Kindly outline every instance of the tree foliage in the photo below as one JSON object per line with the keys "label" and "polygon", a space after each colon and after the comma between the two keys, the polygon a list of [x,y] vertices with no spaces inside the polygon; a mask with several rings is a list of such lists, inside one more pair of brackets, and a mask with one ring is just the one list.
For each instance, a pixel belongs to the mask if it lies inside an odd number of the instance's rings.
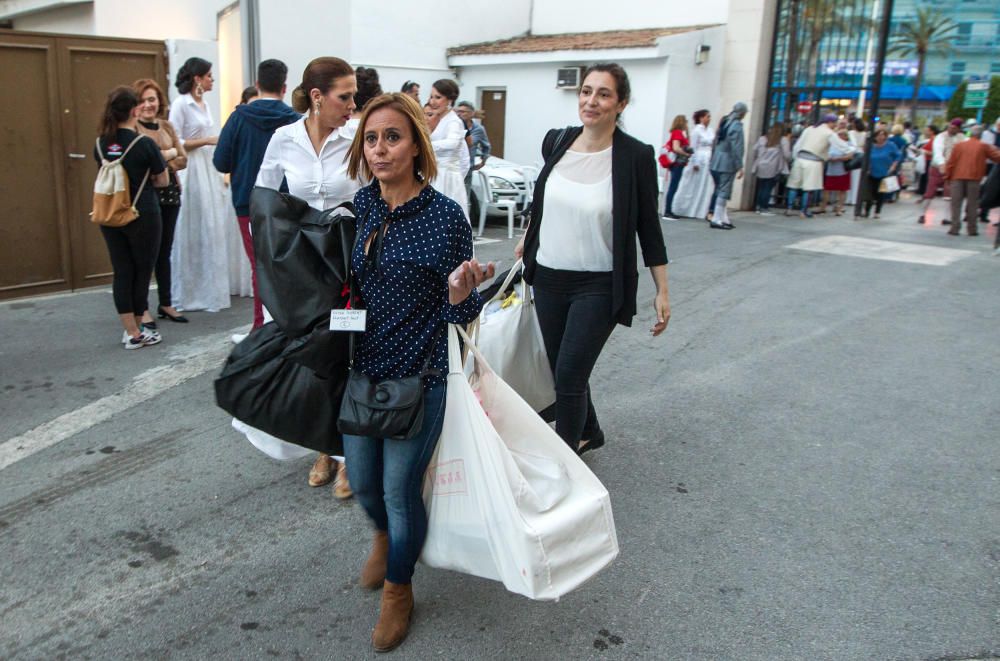
{"label": "tree foliage", "polygon": [[915,56],[918,61],[918,69],[914,80],[911,101],[911,119],[914,118],[925,71],[927,57],[932,54],[946,56],[955,50],[951,42],[958,24],[938,10],[928,6],[918,7],[915,20],[902,22],[898,25],[895,33],[891,38],[888,50],[889,54],[905,57]]}

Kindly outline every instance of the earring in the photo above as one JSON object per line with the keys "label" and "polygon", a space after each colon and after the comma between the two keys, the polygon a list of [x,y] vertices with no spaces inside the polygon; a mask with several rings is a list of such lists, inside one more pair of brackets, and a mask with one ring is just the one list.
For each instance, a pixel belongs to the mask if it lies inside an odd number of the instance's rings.
{"label": "earring", "polygon": [[321,102],[318,98],[315,102],[314,107],[314,113],[319,113],[321,106]]}
{"label": "earring", "polygon": [[199,82],[196,86],[196,95],[201,96],[204,94],[204,89],[203,87]]}

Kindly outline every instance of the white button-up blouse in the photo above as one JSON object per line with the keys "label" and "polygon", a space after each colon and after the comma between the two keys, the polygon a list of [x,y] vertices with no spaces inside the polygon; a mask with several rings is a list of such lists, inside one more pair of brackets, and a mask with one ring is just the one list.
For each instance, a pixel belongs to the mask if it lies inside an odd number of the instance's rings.
{"label": "white button-up blouse", "polygon": [[176,98],[170,106],[169,119],[182,143],[188,140],[206,138],[216,134],[212,114],[207,102],[203,98],[204,109],[199,105],[190,94],[183,94]]}
{"label": "white button-up blouse", "polygon": [[362,183],[347,176],[347,156],[358,123],[352,121],[329,135],[317,155],[309,138],[304,118],[292,124],[278,128],[270,139],[255,185],[278,190],[281,185],[282,179],[286,179],[289,193],[304,200],[312,207],[321,210],[332,208],[346,201],[352,201],[356,192],[361,188]]}

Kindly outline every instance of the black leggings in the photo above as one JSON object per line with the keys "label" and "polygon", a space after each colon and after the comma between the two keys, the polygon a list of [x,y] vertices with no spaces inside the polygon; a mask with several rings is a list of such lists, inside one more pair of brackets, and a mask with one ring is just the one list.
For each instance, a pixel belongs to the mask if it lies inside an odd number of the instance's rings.
{"label": "black leggings", "polygon": [[538,265],[534,289],[537,314],[549,362],[555,379],[556,395],[556,432],[575,451],[580,440],[599,438],[602,432],[591,398],[589,379],[601,351],[616,324],[612,312],[611,273],[584,273],[553,270]]}
{"label": "black leggings", "polygon": [[160,307],[172,306],[171,278],[171,252],[180,206],[161,206],[162,230],[160,245],[154,271],[158,288],[158,298]]}
{"label": "black leggings", "polygon": [[127,314],[142,315],[148,308],[148,291],[151,277],[158,253],[161,235],[161,218],[158,206],[154,212],[144,212],[135,220],[129,224],[118,228],[101,226],[100,230],[107,245],[114,273],[113,278],[113,298],[118,314]]}
{"label": "black leggings", "polygon": [[868,189],[864,204],[864,216],[870,213],[873,202],[875,206],[875,213],[880,214],[883,206],[883,202],[888,199],[891,195],[879,191],[883,177],[868,176]]}

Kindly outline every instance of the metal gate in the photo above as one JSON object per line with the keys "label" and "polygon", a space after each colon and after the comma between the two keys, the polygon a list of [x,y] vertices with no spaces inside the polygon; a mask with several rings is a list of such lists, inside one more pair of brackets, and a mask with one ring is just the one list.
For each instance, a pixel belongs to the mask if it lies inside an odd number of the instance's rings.
{"label": "metal gate", "polygon": [[113,87],[146,77],[166,83],[166,54],[163,42],[53,35],[0,30],[0,88],[5,90],[4,104],[0,104],[0,183],[5,208],[0,216],[0,299],[39,294],[103,284],[109,281],[111,269],[102,237],[88,217],[97,165],[92,156],[99,117],[107,94]]}

